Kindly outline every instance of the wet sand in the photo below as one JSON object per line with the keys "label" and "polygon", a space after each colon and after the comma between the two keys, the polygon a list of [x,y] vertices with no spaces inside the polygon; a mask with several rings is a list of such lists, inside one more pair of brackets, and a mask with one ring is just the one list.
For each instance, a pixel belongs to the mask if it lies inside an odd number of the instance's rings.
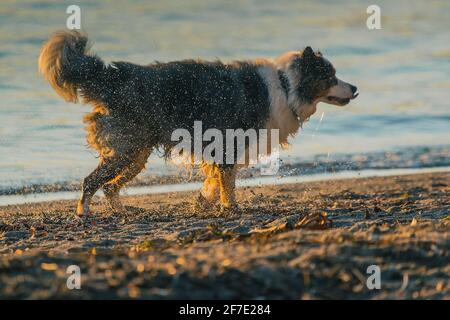
{"label": "wet sand", "polygon": [[[74,215],[76,201],[60,201],[0,207],[0,298],[153,298],[158,299],[235,298],[316,299],[341,298],[364,299],[450,299],[450,215],[450,172],[414,175],[330,181],[239,189],[238,198],[241,205],[239,212],[223,215],[217,210],[197,211],[191,206],[196,193],[186,192],[123,197],[129,212],[118,214],[111,213],[102,198],[95,198],[92,217],[78,220]],[[81,290],[68,290],[66,268],[74,263],[82,269]],[[381,269],[381,290],[369,290],[366,285],[366,267],[376,264]]]}

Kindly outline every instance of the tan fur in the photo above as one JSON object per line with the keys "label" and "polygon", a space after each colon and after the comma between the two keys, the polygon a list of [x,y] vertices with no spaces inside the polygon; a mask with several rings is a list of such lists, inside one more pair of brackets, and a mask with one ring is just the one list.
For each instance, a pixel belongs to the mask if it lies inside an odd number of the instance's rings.
{"label": "tan fur", "polygon": [[64,63],[67,63],[68,50],[76,50],[75,45],[80,42],[87,43],[87,36],[77,31],[59,31],[52,35],[42,48],[38,59],[39,71],[51,85],[57,93],[67,101],[76,103],[78,101],[77,90],[76,86],[62,80],[58,75],[61,68]]}
{"label": "tan fur", "polygon": [[232,208],[236,206],[235,192],[235,188],[236,176],[237,171],[236,167],[229,169],[219,170],[219,182],[220,202],[223,208]]}
{"label": "tan fur", "polygon": [[236,175],[238,170],[238,166],[219,168],[217,165],[204,163],[201,166],[201,171],[206,177],[201,190],[201,194],[207,203],[212,204],[219,200],[223,208],[232,208],[236,206],[235,193],[235,189]]}
{"label": "tan fur", "polygon": [[152,150],[150,149],[142,149],[136,156],[134,160],[131,164],[112,180],[108,182],[103,186],[103,190],[105,195],[108,200],[111,207],[114,211],[119,212],[123,211],[123,207],[119,199],[119,193],[120,189],[137,176],[145,167],[148,158]]}
{"label": "tan fur", "polygon": [[[100,104],[96,104],[93,109],[93,111],[84,116],[83,121],[86,125],[86,137],[88,145],[99,152],[100,155],[105,156],[113,156],[115,148],[108,141],[112,140],[112,132],[111,126],[104,126],[100,127],[100,118],[104,122],[109,112],[104,106]],[[115,144],[120,141],[119,139]]]}
{"label": "tan fur", "polygon": [[201,191],[202,196],[210,203],[215,203],[219,198],[219,170],[216,165],[203,163],[201,167],[202,172],[206,178],[204,181]]}

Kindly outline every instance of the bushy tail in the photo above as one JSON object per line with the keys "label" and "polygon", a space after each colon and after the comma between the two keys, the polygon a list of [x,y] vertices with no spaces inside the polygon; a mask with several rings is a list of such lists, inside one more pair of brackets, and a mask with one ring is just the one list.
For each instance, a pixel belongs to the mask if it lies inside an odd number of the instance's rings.
{"label": "bushy tail", "polygon": [[58,31],[52,35],[42,48],[39,58],[39,71],[52,86],[57,93],[67,101],[76,103],[78,100],[78,89],[82,89],[86,85],[93,81],[102,81],[99,78],[105,68],[103,61],[96,56],[87,54],[88,50],[87,46],[88,40],[86,35],[77,31]]}

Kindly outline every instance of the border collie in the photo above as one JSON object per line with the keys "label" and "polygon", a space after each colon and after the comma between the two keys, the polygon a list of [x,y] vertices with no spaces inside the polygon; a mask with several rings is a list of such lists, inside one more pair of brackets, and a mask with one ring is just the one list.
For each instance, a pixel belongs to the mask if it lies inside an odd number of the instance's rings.
{"label": "border collie", "polygon": [[[90,201],[98,189],[102,188],[109,203],[114,211],[125,210],[119,199],[119,190],[141,171],[153,150],[161,148],[166,156],[176,143],[170,139],[172,132],[180,127],[191,130],[195,121],[202,121],[203,129],[215,128],[223,132],[227,129],[279,129],[279,142],[282,146],[287,145],[289,137],[297,133],[303,122],[313,115],[319,102],[343,106],[358,95],[356,87],[337,78],[332,64],[319,53],[307,47],[302,51],[289,52],[273,60],[261,59],[223,63],[219,61],[186,60],[163,63],[158,62],[143,66],[125,62],[113,62],[106,65],[98,56],[88,53],[86,34],[75,31],[59,31],[52,35],[42,48],[39,58],[39,70],[56,92],[67,101],[75,103],[79,100],[92,106],[92,112],[85,117],[88,145],[100,153],[100,160],[97,168],[84,179],[81,198],[78,203],[77,214],[82,215],[88,214]],[[206,177],[197,202],[203,206],[220,202],[221,208],[235,208],[235,181],[237,166],[233,164],[222,164],[208,163],[203,166]]]}

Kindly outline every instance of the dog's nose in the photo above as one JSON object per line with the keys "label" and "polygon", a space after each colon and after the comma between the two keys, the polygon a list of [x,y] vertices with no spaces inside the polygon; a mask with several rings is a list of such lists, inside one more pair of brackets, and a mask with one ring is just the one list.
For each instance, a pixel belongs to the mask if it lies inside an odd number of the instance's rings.
{"label": "dog's nose", "polygon": [[350,87],[353,94],[357,91],[357,87],[350,84]]}

